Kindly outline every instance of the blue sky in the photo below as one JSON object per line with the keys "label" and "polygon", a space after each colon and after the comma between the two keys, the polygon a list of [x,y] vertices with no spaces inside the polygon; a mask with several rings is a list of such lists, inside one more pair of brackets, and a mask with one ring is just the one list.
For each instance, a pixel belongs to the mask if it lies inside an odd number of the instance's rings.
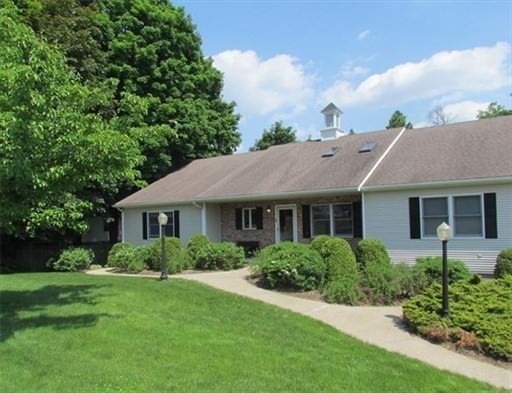
{"label": "blue sky", "polygon": [[203,41],[203,53],[213,58],[215,66],[224,73],[224,98],[237,102],[242,119],[239,126],[243,141],[238,151],[246,151],[274,121],[280,120],[296,129],[299,140],[318,137],[324,121],[319,111],[331,101],[343,111],[342,129],[362,132],[384,129],[393,111],[400,109],[417,128],[429,124],[428,111],[440,105],[454,122],[475,119],[478,109],[484,109],[492,100],[511,108],[512,78],[511,73],[512,1],[282,1],[207,1],[181,0],[173,3],[183,6],[194,22]]}

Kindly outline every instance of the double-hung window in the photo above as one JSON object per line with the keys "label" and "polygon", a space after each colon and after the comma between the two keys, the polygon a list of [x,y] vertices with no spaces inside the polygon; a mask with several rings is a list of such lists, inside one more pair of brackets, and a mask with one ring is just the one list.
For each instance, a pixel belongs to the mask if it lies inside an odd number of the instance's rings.
{"label": "double-hung window", "polygon": [[243,211],[243,228],[244,230],[257,229],[257,210],[254,206],[250,208],[244,208]]}
{"label": "double-hung window", "polygon": [[436,237],[437,226],[444,222],[450,224],[453,228],[454,237],[482,237],[484,233],[482,195],[468,195],[470,196],[432,197],[426,197],[422,198],[422,231],[423,237]]}
{"label": "double-hung window", "polygon": [[[150,212],[147,214],[148,226],[148,236],[150,239],[157,238],[161,237],[161,227],[158,220],[159,212]],[[168,221],[164,228],[165,232],[165,236],[170,237],[174,236],[174,211],[168,211],[164,213],[168,216]]]}
{"label": "double-hung window", "polygon": [[353,236],[353,217],[352,204],[324,204],[322,205],[313,205],[311,208],[311,216],[312,234],[313,236],[324,235],[349,237]]}

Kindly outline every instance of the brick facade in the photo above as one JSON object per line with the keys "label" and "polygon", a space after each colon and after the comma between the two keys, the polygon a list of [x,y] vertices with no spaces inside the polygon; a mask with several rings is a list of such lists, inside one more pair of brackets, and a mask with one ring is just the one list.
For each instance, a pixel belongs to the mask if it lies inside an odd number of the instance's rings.
{"label": "brick facade", "polygon": [[[295,205],[297,214],[297,237],[299,242],[309,243],[312,239],[303,237],[303,228],[302,205],[326,204],[343,203],[350,203],[360,201],[360,195],[342,195],[337,197],[302,199],[280,200],[275,200],[241,203],[234,203],[222,204],[220,208],[221,224],[221,240],[233,242],[250,242],[257,241],[263,247],[276,242],[275,227],[275,207],[278,205]],[[235,211],[239,208],[249,208],[252,207],[263,207],[263,229],[240,230],[236,230]],[[346,240],[354,247],[357,243],[359,239],[355,239],[347,238]],[[266,211],[270,208],[270,212]]]}

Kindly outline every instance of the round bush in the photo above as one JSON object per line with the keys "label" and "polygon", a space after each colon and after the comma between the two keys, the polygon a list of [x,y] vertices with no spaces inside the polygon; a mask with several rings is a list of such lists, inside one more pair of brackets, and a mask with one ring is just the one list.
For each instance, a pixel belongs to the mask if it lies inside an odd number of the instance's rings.
{"label": "round bush", "polygon": [[211,243],[202,248],[196,255],[196,267],[200,269],[215,270],[230,270],[239,268],[245,263],[245,253],[243,248],[235,245],[234,243],[226,242],[220,243]]}
{"label": "round bush", "polygon": [[371,238],[367,238],[360,241],[357,246],[355,255],[359,270],[363,271],[368,264],[375,261],[378,261],[382,263],[391,263],[387,250],[384,244],[378,239]]}
{"label": "round bush", "polygon": [[187,252],[193,263],[195,265],[197,264],[197,260],[198,254],[204,251],[211,243],[209,239],[206,235],[200,234],[196,234],[191,236],[189,240],[187,248]]}
{"label": "round bush", "polygon": [[108,254],[107,261],[107,266],[114,267],[125,268],[124,260],[124,256],[119,254],[124,250],[134,248],[133,244],[120,242],[114,244],[111,248]]}
{"label": "round bush", "polygon": [[[172,274],[180,272],[191,267],[191,260],[187,253],[187,251],[180,239],[172,237],[165,237],[165,246],[167,262],[167,273]],[[151,246],[152,250],[149,254],[149,267],[153,270],[161,271],[162,247],[161,239],[157,239]]]}
{"label": "round bush", "polygon": [[[414,269],[423,272],[429,280],[429,283],[442,281],[442,257],[438,256],[434,257],[420,257],[416,259],[416,264]],[[456,281],[467,280],[471,277],[471,274],[463,261],[448,259],[447,263],[448,271],[448,278],[450,285]]]}
{"label": "round bush", "polygon": [[507,275],[512,275],[512,248],[506,248],[499,253],[497,257],[495,269],[494,274],[496,278],[501,278]]}
{"label": "round bush", "polygon": [[319,254],[308,245],[285,242],[274,244],[263,249],[257,254],[255,260],[254,271],[261,273],[266,283],[271,287],[285,287],[298,289],[304,291],[321,288],[326,274],[326,268],[325,263]]}
{"label": "round bush", "polygon": [[71,248],[63,251],[60,255],[52,264],[53,269],[60,271],[65,271],[74,272],[86,269],[90,266],[94,259],[94,254],[92,250],[83,248]]}

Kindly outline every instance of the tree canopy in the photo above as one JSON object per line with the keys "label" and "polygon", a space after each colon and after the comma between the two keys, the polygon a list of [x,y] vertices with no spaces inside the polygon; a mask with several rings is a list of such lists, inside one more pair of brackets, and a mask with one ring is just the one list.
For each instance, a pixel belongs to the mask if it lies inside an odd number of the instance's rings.
{"label": "tree canopy", "polygon": [[[1,231],[5,234],[27,235],[32,236],[44,231],[62,231],[69,230],[80,233],[87,228],[86,217],[102,203],[101,191],[118,187],[123,184],[137,184],[139,172],[134,169],[142,160],[137,144],[128,137],[115,130],[98,115],[90,111],[91,107],[110,97],[80,84],[76,76],[67,68],[65,56],[37,38],[32,30],[18,21],[16,14],[5,8],[0,10],[0,152],[0,183],[4,191],[0,200],[0,213]],[[90,194],[91,189],[98,190],[97,194]]]}
{"label": "tree canopy", "polygon": [[405,115],[400,112],[400,111],[396,110],[392,115],[386,127],[386,129],[397,128],[404,127],[408,129],[412,129],[413,127],[411,123],[406,121],[408,120],[407,119]]}
{"label": "tree canopy", "polygon": [[251,151],[265,150],[272,146],[296,142],[296,132],[291,126],[285,127],[282,121],[276,121],[270,128],[270,130],[264,129],[262,137],[255,142],[254,146],[249,149]]}
{"label": "tree canopy", "polygon": [[496,102],[491,102],[488,106],[486,110],[482,111],[483,110],[479,110],[477,117],[479,119],[485,119],[508,115],[512,115],[512,109],[507,109],[503,106],[499,104]]}

